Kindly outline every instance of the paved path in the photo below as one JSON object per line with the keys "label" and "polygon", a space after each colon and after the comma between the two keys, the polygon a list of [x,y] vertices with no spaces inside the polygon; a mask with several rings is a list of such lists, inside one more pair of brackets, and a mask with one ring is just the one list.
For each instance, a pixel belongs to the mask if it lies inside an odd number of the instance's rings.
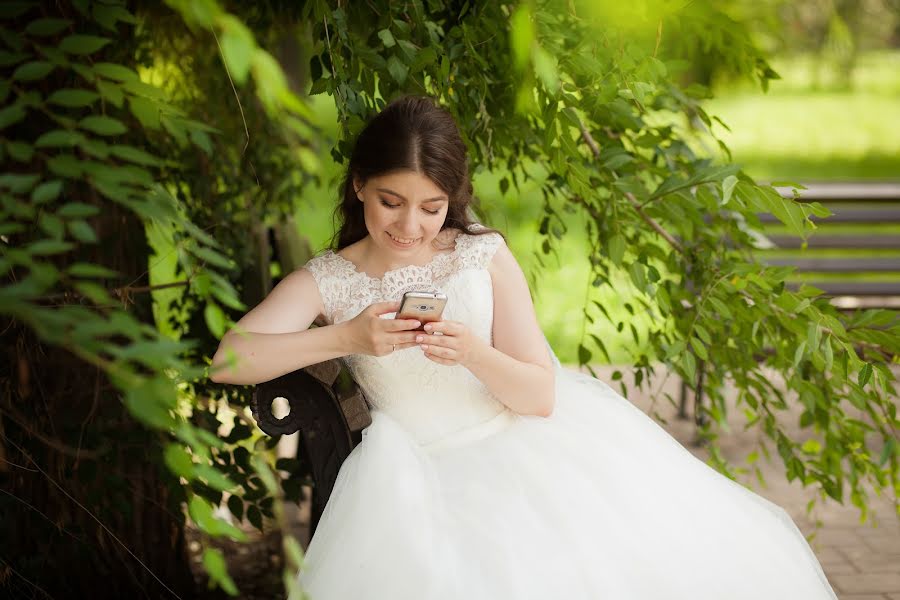
{"label": "paved path", "polygon": [[[871,513],[869,522],[861,525],[859,510],[846,499],[843,506],[829,498],[818,502],[811,517],[806,514],[806,503],[815,496],[811,489],[804,489],[798,481],[788,483],[777,453],[772,450],[773,464],[760,457],[760,467],[767,486],[762,488],[752,473],[739,477],[740,481],[758,493],[786,509],[806,536],[814,531],[814,519],[821,520],[821,526],[810,544],[819,559],[828,578],[841,600],[900,600],[900,517],[895,516],[890,498],[870,495]],[[741,431],[743,418],[738,411],[730,411],[731,432],[721,436],[719,442],[723,454],[734,466],[740,466],[755,446],[760,433]],[[662,395],[653,407],[669,422],[664,427],[689,450],[704,461],[708,456],[707,450],[692,445],[694,428],[692,420],[685,421],[677,419],[677,411]],[[646,412],[650,411],[652,403],[648,395],[629,391],[628,398]],[[671,377],[662,388],[677,399],[680,385],[677,377]],[[612,366],[595,369],[603,381],[611,382]],[[797,423],[799,411],[786,418],[785,423]],[[625,367],[626,379],[631,379]]]}

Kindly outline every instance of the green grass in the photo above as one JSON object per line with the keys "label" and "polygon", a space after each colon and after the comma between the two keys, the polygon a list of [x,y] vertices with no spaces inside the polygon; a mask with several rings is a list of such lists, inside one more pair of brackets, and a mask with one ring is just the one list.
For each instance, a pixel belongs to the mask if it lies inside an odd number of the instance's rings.
{"label": "green grass", "polygon": [[874,180],[900,180],[900,51],[870,53],[862,56],[850,89],[842,88],[833,77],[834,69],[807,56],[772,61],[783,79],[772,82],[768,94],[746,85],[730,87],[718,86],[718,97],[705,103],[706,111],[724,120],[731,132],[716,124],[714,130],[732,151],[734,162],[741,164],[751,176],[764,181],[784,179],[806,181],[869,179]]}

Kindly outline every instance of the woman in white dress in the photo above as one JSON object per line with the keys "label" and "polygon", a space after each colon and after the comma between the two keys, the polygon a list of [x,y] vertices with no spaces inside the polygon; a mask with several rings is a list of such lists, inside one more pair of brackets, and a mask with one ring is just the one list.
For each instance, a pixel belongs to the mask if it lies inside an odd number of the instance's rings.
{"label": "woman in white dress", "polygon": [[[599,380],[561,368],[544,341],[523,273],[500,234],[471,222],[466,215],[472,195],[465,147],[453,118],[428,98],[403,98],[388,105],[361,133],[351,158],[339,210],[342,222],[334,246],[284,278],[268,297],[237,323],[249,335],[227,335],[213,363],[224,364],[228,349],[238,353],[237,366],[218,372],[217,381],[252,385],[336,356],[344,359],[371,405],[373,422],[343,465],[299,573],[300,584],[313,600],[489,599],[704,600],[824,600],[837,598],[803,535],[783,509],[724,476],[693,456],[649,417]],[[442,319],[421,333],[415,320],[393,319],[404,291],[438,291],[449,297]]]}

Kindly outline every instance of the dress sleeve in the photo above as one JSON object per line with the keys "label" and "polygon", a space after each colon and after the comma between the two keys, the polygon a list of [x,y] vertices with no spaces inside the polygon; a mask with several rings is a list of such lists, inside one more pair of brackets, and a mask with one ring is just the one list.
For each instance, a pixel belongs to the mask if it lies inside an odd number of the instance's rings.
{"label": "dress sleeve", "polygon": [[[493,232],[479,235],[462,235],[456,244],[462,246],[459,250],[460,259],[462,268],[482,269],[487,268],[500,245],[505,243],[504,238],[498,233]],[[479,231],[487,228],[479,224],[470,227],[470,231]]]}
{"label": "dress sleeve", "polygon": [[339,290],[335,289],[340,286],[340,277],[336,277],[336,270],[339,266],[334,259],[334,254],[326,253],[310,259],[303,267],[312,274],[317,286],[323,305],[325,319],[329,324],[334,323],[335,305],[335,298],[340,297]]}

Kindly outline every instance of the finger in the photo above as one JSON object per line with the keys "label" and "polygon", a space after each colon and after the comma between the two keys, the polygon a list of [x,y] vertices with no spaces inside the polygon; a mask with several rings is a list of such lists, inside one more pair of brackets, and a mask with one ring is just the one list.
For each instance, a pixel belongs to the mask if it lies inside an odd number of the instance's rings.
{"label": "finger", "polygon": [[387,321],[385,325],[386,331],[391,332],[404,331],[417,328],[421,325],[420,321],[412,319],[395,319]]}
{"label": "finger", "polygon": [[425,353],[425,357],[434,362],[442,365],[449,366],[453,366],[458,363],[456,361],[440,357],[429,353]]}
{"label": "finger", "polygon": [[425,325],[425,330],[432,333],[440,333],[444,335],[458,335],[461,331],[462,325],[455,321],[436,321]]}
{"label": "finger", "polygon": [[373,311],[375,315],[380,315],[398,311],[400,307],[400,301],[387,301],[383,302],[375,303],[369,306],[369,310]]}
{"label": "finger", "polygon": [[456,354],[456,350],[446,347],[439,346],[432,344],[422,344],[423,351],[429,354],[448,359],[455,358]]}
{"label": "finger", "polygon": [[451,349],[456,349],[458,343],[457,339],[451,336],[445,336],[440,334],[429,336],[426,334],[419,334],[419,337],[415,338],[422,344]]}

